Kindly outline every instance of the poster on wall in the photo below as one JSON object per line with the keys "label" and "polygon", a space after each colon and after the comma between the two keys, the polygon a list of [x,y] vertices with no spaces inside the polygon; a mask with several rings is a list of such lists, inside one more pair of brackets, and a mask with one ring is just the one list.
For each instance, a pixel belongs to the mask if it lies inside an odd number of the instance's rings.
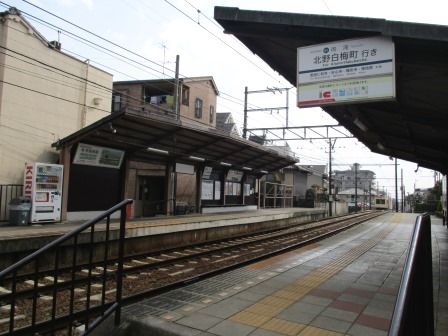
{"label": "poster on wall", "polygon": [[249,184],[244,184],[244,189],[245,187],[244,194],[245,196],[249,196],[253,194],[252,190],[251,189],[251,185]]}
{"label": "poster on wall", "polygon": [[203,180],[201,186],[201,195],[202,195],[201,199],[204,200],[213,200],[213,195],[214,191],[213,190],[213,180]]}
{"label": "poster on wall", "polygon": [[102,167],[113,168],[119,169],[123,160],[124,155],[124,151],[105,147],[97,146],[81,143],[79,143],[73,162],[75,164],[87,165],[92,166]]}
{"label": "poster on wall", "polygon": [[221,182],[216,180],[215,181],[215,196],[214,194],[215,198],[213,199],[217,200],[220,200],[221,192]]}

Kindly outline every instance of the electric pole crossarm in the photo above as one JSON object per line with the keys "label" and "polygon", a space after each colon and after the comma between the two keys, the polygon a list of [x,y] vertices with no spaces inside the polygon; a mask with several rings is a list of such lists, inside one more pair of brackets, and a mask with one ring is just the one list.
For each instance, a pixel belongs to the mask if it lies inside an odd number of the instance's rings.
{"label": "electric pole crossarm", "polygon": [[338,128],[343,128],[343,126],[339,125],[319,125],[315,126],[298,126],[280,127],[260,128],[252,128],[249,130],[263,130],[267,129],[274,130],[282,130],[286,128],[289,129],[293,130],[302,129],[312,129],[327,128],[331,128],[335,130]]}
{"label": "electric pole crossarm", "polygon": [[336,125],[338,126],[330,126],[328,127],[332,129],[332,130],[337,132],[341,134],[346,137],[353,137],[350,135],[348,135],[338,129],[341,128],[340,125]]}
{"label": "electric pole crossarm", "polygon": [[[300,137],[296,138],[290,138],[272,139],[265,139],[268,141],[289,141],[308,140],[326,140],[329,138],[325,137]],[[355,138],[353,137],[333,136],[332,136],[331,138],[334,139],[340,139]]]}
{"label": "electric pole crossarm", "polygon": [[251,109],[247,109],[247,112],[261,112],[266,111],[283,110],[288,109],[288,107],[270,107],[266,108],[261,108]]}
{"label": "electric pole crossarm", "polygon": [[268,130],[267,129],[267,133],[271,134],[273,136],[277,137],[277,139],[270,140],[273,141],[285,140],[286,139],[282,138],[278,135]]}
{"label": "electric pole crossarm", "polygon": [[[256,134],[253,132],[261,131],[265,134],[269,132],[269,133],[274,134],[273,131],[282,131],[284,136],[280,140],[312,140],[327,139],[331,138],[333,139],[340,138],[338,139],[347,138],[355,138],[351,134],[347,134],[342,131],[343,126],[339,125],[321,125],[319,126],[295,126],[279,127],[257,128],[251,128],[245,129],[253,134]],[[266,140],[279,141],[280,139],[268,139]],[[293,136],[288,137],[288,132],[292,134]],[[293,132],[298,131],[300,132]]]}

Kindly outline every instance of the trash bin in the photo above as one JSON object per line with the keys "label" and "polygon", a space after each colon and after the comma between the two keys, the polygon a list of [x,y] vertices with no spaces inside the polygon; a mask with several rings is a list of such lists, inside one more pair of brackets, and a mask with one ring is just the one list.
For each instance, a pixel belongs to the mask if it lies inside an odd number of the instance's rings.
{"label": "trash bin", "polygon": [[12,225],[28,225],[30,221],[31,202],[30,198],[22,197],[12,199],[9,203],[9,223]]}

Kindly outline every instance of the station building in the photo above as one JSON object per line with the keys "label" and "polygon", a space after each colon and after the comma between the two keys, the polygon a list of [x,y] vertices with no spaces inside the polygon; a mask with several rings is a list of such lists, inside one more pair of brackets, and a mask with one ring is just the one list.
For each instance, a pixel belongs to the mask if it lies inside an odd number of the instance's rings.
{"label": "station building", "polygon": [[[1,14],[0,36],[2,45],[0,79],[0,155],[2,162],[0,169],[0,198],[2,221],[7,217],[7,205],[12,196],[20,196],[22,189],[25,162],[59,163],[64,165],[64,175],[62,199],[62,220],[81,220],[90,218],[114,205],[124,198],[136,199],[128,213],[129,217],[135,217],[192,212],[198,212],[205,208],[223,209],[232,206],[241,209],[256,208],[259,177],[294,163],[296,159],[240,138],[235,133],[216,129],[216,102],[219,92],[212,77],[182,78],[176,86],[174,79],[124,82],[112,83],[112,75],[90,64],[89,60],[80,60],[64,52],[59,41],[47,41],[14,7]],[[177,102],[179,115],[172,113]]]}

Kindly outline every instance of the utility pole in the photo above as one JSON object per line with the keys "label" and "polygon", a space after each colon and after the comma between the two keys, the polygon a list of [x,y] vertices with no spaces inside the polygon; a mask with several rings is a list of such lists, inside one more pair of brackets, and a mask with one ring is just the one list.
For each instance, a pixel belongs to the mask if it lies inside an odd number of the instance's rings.
{"label": "utility pole", "polygon": [[356,163],[354,164],[355,172],[355,211],[357,212],[358,209],[357,208],[358,206],[357,205],[358,201],[357,203],[358,198],[357,187],[357,173],[358,163]]}
{"label": "utility pole", "polygon": [[179,102],[179,62],[180,58],[179,55],[176,55],[176,59],[175,76],[175,84],[173,97],[174,103],[174,109],[176,121],[180,119]]}
{"label": "utility pole", "polygon": [[401,195],[401,212],[404,213],[404,195],[403,178],[403,169],[401,169],[401,189],[400,187]]}
{"label": "utility pole", "polygon": [[397,165],[397,158],[395,158],[395,208],[396,212],[399,212],[398,203],[398,188]]}
{"label": "utility pole", "polygon": [[286,92],[286,127],[287,128],[283,129],[283,138],[285,138],[286,134],[286,130],[289,126],[289,89],[287,89]]}
{"label": "utility pole", "polygon": [[243,138],[246,139],[247,139],[247,116],[248,110],[247,110],[248,92],[248,88],[246,85],[245,90],[244,108],[244,112],[243,129]]}
{"label": "utility pole", "polygon": [[329,166],[328,185],[328,194],[329,212],[329,216],[332,216],[332,170],[332,151],[334,147],[336,140],[336,138],[333,144],[331,138],[329,138]]}

